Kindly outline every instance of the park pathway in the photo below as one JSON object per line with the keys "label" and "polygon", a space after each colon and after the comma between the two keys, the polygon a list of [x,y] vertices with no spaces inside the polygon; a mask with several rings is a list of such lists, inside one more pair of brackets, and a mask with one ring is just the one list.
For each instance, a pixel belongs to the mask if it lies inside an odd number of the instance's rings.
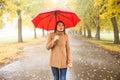
{"label": "park pathway", "polygon": [[[110,52],[95,46],[95,45],[82,41],[77,38],[73,36],[70,36],[71,50],[73,62],[73,67],[72,69],[68,69],[67,78],[67,80],[120,80],[120,55],[115,53]],[[51,69],[48,65],[49,57],[49,51],[46,50],[45,46],[46,42],[44,42],[42,43],[24,47],[23,50],[27,52],[26,53],[24,57],[5,66],[1,68],[0,69],[0,80],[53,80]]]}

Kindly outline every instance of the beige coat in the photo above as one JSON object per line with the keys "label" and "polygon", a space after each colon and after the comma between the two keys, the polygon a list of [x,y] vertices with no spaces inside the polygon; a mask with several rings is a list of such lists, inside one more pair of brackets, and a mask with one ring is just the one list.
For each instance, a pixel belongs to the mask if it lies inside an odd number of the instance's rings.
{"label": "beige coat", "polygon": [[[47,43],[46,47],[49,51],[51,48],[50,58],[49,65],[53,67],[62,68],[67,68],[67,65],[70,63],[72,63],[71,58],[70,47],[68,38],[67,34],[65,34],[62,32],[57,32],[55,33],[51,33],[49,34]],[[59,35],[60,37],[58,38],[60,39],[54,42],[53,40],[55,36],[55,35]]]}

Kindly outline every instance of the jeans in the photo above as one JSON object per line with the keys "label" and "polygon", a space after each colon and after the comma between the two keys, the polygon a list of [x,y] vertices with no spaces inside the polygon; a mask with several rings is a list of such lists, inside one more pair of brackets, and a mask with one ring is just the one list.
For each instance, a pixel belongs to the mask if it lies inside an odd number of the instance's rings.
{"label": "jeans", "polygon": [[[61,68],[61,69],[55,67],[51,67],[54,78],[54,80],[66,80],[66,72],[67,72],[67,68]],[[60,77],[59,77],[60,76]],[[59,79],[60,78],[60,79]]]}

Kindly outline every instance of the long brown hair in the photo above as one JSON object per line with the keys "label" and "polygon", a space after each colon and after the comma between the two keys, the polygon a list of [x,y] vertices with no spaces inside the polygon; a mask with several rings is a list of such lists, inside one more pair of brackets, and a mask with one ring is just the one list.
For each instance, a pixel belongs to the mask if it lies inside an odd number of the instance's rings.
{"label": "long brown hair", "polygon": [[54,29],[54,33],[56,33],[57,29],[58,22],[59,23],[63,23],[64,27],[64,31],[63,29],[64,34],[66,34],[65,27],[65,23],[63,21],[59,20],[60,21],[57,21]]}

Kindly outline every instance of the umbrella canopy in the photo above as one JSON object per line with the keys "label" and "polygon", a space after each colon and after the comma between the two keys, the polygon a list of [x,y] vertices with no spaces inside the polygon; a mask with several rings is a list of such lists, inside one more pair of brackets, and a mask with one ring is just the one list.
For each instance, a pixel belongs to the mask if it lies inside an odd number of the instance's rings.
{"label": "umbrella canopy", "polygon": [[49,30],[54,30],[54,27],[57,21],[61,20],[62,21],[65,23],[65,27],[67,28],[74,27],[80,20],[74,12],[66,10],[58,9],[52,9],[54,10],[44,11],[40,13],[34,18],[33,19],[32,21],[34,25],[36,28],[40,28],[48,31]]}

